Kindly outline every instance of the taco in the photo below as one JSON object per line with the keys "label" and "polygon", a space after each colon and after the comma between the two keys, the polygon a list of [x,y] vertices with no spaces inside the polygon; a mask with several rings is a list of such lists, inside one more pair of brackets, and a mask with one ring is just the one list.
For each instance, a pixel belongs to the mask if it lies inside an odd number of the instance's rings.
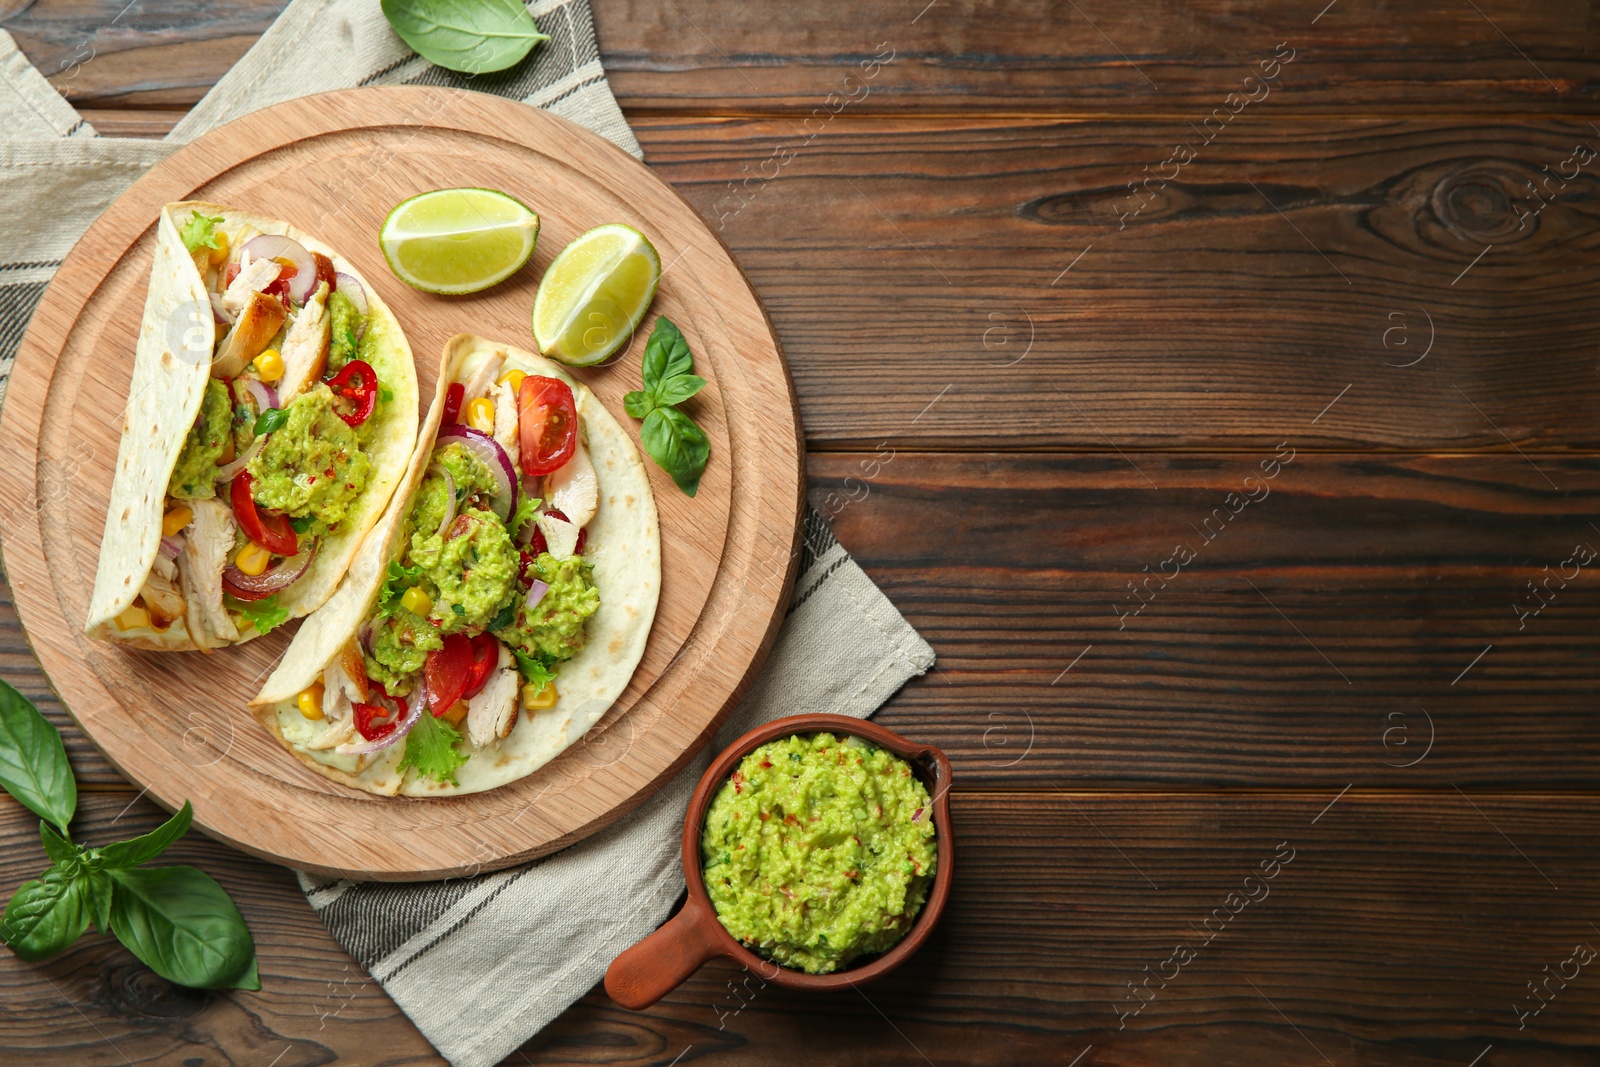
{"label": "taco", "polygon": [[207,650],[247,641],[314,610],[329,597],[405,473],[417,426],[417,388],[411,351],[393,314],[354,268],[325,245],[283,223],[200,201],[166,204],[157,221],[156,246],[86,630],[92,636],[155,651]]}
{"label": "taco", "polygon": [[434,796],[484,791],[525,777],[584,735],[625,689],[642,655],[654,617],[661,582],[658,519],[646,472],[628,435],[590,391],[540,355],[459,334],[445,348],[437,387],[402,486],[333,596],[307,620],[252,705],[264,726],[309,767],[345,784],[383,795]]}

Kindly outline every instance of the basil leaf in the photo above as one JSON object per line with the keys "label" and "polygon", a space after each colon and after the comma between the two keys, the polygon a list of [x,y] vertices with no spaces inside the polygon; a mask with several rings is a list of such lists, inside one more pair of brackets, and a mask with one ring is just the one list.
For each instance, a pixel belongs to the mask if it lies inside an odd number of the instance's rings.
{"label": "basil leaf", "polygon": [[257,436],[279,430],[288,420],[289,414],[286,408],[269,408],[262,411],[257,418],[253,428],[254,432]]}
{"label": "basil leaf", "polygon": [[80,849],[67,840],[45,822],[40,822],[41,841],[48,857],[68,877],[75,876],[82,864]]}
{"label": "basil leaf", "polygon": [[670,475],[681,490],[691,497],[696,495],[700,479],[709,457],[709,440],[698,425],[676,408],[664,407],[652,411],[645,419],[641,427],[641,443],[654,460]]}
{"label": "basil leaf", "polygon": [[85,881],[89,908],[96,930],[102,934],[109,932],[111,927],[110,920],[114,885],[108,872],[97,869],[88,869],[79,881]]}
{"label": "basil leaf", "polygon": [[659,316],[648,341],[642,363],[642,378],[645,391],[660,402],[659,386],[673,377],[691,373],[693,369],[693,360],[686,340],[680,330],[666,316]]}
{"label": "basil leaf", "polygon": [[643,419],[657,406],[656,402],[649,393],[641,391],[633,391],[626,394],[624,400],[625,411],[631,417],[637,419]]}
{"label": "basil leaf", "polygon": [[475,74],[503,70],[522,60],[537,44],[550,38],[539,32],[533,18],[520,0],[382,0],[381,7],[392,28],[416,53],[437,66],[464,73]]}
{"label": "basil leaf", "polygon": [[134,868],[155,858],[187,832],[192,821],[192,806],[187,800],[182,808],[157,829],[133,839],[100,847],[98,852],[105,869],[123,869]]}
{"label": "basil leaf", "polygon": [[707,384],[705,379],[693,374],[679,374],[661,383],[656,392],[656,401],[662,405],[676,405],[694,396]]}
{"label": "basil leaf", "polygon": [[0,938],[20,958],[28,962],[36,962],[52,956],[70,946],[88,927],[90,915],[86,882],[68,877],[58,870],[46,871],[40,879],[24,883],[12,897],[0,922]]}
{"label": "basil leaf", "polygon": [[248,929],[227,892],[208,875],[190,866],[155,868],[115,869],[107,872],[115,885],[110,915],[112,931],[129,950],[156,973],[175,983],[196,988],[259,988],[259,980],[255,975],[253,942]]}
{"label": "basil leaf", "polygon": [[76,807],[76,785],[59,732],[38,711],[35,706],[9,684],[0,679],[0,786],[31,811],[49,821],[65,834]]}

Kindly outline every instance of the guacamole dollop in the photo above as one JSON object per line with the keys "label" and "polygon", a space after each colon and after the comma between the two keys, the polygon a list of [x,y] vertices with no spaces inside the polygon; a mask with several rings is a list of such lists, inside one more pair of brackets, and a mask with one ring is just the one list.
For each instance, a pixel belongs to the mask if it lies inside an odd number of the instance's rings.
{"label": "guacamole dollop", "polygon": [[593,565],[579,555],[560,560],[545,551],[532,562],[533,569],[538,578],[548,583],[548,590],[532,610],[527,609],[524,598],[514,604],[514,613],[509,623],[494,630],[496,636],[528,655],[540,655],[557,661],[570,658],[583,648],[586,639],[585,622],[598,609],[600,597],[592,578]]}
{"label": "guacamole dollop", "polygon": [[351,300],[342,293],[335,291],[329,295],[326,305],[330,318],[330,344],[327,363],[330,371],[339,371],[352,359],[357,358],[360,335],[365,324],[365,319]]}
{"label": "guacamole dollop", "polygon": [[368,677],[378,682],[391,696],[402,696],[410,693],[415,676],[423,670],[427,653],[443,647],[442,635],[429,621],[397,604],[392,613],[374,621],[371,639],[371,651],[364,656]]}
{"label": "guacamole dollop", "polygon": [[333,409],[333,393],[320,381],[287,404],[287,422],[271,434],[262,450],[246,466],[254,481],[254,498],[259,505],[283,512],[294,518],[310,517],[327,529],[337,526],[368,481],[372,467],[370,459],[360,448],[356,432]]}
{"label": "guacamole dollop", "polygon": [[167,494],[178,499],[212,498],[216,495],[215,480],[218,463],[232,438],[232,406],[227,383],[213,377],[207,381],[198,419],[188,434],[173,471]]}
{"label": "guacamole dollop", "polygon": [[495,513],[468,507],[455,517],[443,535],[420,530],[413,534],[409,555],[410,564],[423,568],[423,576],[433,587],[433,605],[429,618],[443,634],[466,630],[482,632],[514,591],[520,557]]}
{"label": "guacamole dollop", "polygon": [[935,834],[928,791],[902,759],[859,739],[821,733],[775,740],[752,751],[717,793],[706,814],[701,840],[704,883],[721,923],[736,938],[780,964],[812,973],[829,973],[862,955],[885,952],[902,938],[925,902],[936,864]]}
{"label": "guacamole dollop", "polygon": [[419,486],[409,518],[414,537],[436,534],[446,513],[448,500],[446,481],[441,471],[448,471],[454,484],[457,505],[480,493],[486,496],[493,493],[497,484],[486,464],[460,445],[452,443],[435,451],[428,472]]}

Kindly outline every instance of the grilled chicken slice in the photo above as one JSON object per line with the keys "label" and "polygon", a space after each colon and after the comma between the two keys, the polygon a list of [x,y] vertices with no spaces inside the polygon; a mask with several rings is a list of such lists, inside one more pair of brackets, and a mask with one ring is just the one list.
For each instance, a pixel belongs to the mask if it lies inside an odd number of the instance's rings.
{"label": "grilled chicken slice", "polygon": [[469,700],[466,722],[468,741],[478,748],[493,746],[509,735],[517,720],[520,676],[511,662],[512,658],[508,650],[501,644],[498,669],[482,690]]}
{"label": "grilled chicken slice", "polygon": [[493,437],[507,453],[514,469],[520,469],[520,440],[516,399],[508,381],[496,384],[490,396],[495,408]]}
{"label": "grilled chicken slice", "polygon": [[285,316],[283,305],[277,298],[259,293],[250,293],[241,314],[228,333],[212,362],[211,373],[213,377],[226,379],[238,376],[252,360],[264,350],[281,329]]}
{"label": "grilled chicken slice", "polygon": [[331,340],[331,317],[325,308],[330,289],[323,281],[300,310],[285,335],[281,351],[285,369],[276,389],[284,403],[299,395],[308,384],[320,377],[325,368]]}
{"label": "grilled chicken slice", "polygon": [[572,458],[559,469],[546,476],[544,484],[546,507],[561,511],[574,527],[583,527],[596,515],[598,503],[598,478],[584,446],[580,441]]}
{"label": "grilled chicken slice", "polygon": [[179,568],[184,598],[190,608],[187,615],[190,637],[199,648],[206,649],[237,640],[240,634],[223,605],[221,576],[235,541],[235,521],[228,507],[216,499],[192,500],[193,518],[185,529],[186,543],[179,557]]}
{"label": "grilled chicken slice", "polygon": [[249,302],[252,295],[259,293],[278,278],[281,268],[277,262],[269,259],[255,259],[244,265],[223,294],[222,301],[225,310],[235,314],[241,313]]}
{"label": "grilled chicken slice", "polygon": [[497,353],[491,353],[481,361],[470,376],[462,382],[464,388],[461,412],[465,413],[466,405],[474,399],[489,396],[504,364],[504,357]]}
{"label": "grilled chicken slice", "polygon": [[[141,592],[153,629],[164,630],[186,614],[186,601],[172,578],[153,570],[147,577]],[[157,564],[165,563],[171,569],[172,563],[158,556]]]}

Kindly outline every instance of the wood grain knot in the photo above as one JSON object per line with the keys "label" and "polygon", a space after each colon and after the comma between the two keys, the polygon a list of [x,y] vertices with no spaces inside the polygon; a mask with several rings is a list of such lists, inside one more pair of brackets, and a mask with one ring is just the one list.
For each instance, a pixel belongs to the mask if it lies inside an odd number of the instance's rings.
{"label": "wood grain knot", "polygon": [[1523,164],[1497,161],[1477,161],[1459,165],[1439,177],[1434,186],[1431,198],[1431,208],[1436,221],[1452,234],[1468,242],[1497,244],[1530,238],[1538,229],[1538,214],[1516,210],[1515,205],[1531,196],[1530,184],[1540,175]]}
{"label": "wood grain knot", "polygon": [[119,1016],[164,1019],[181,1019],[194,1017],[202,1013],[218,994],[178,986],[155,974],[140,964],[131,962],[110,967],[105,972],[107,1009]]}

